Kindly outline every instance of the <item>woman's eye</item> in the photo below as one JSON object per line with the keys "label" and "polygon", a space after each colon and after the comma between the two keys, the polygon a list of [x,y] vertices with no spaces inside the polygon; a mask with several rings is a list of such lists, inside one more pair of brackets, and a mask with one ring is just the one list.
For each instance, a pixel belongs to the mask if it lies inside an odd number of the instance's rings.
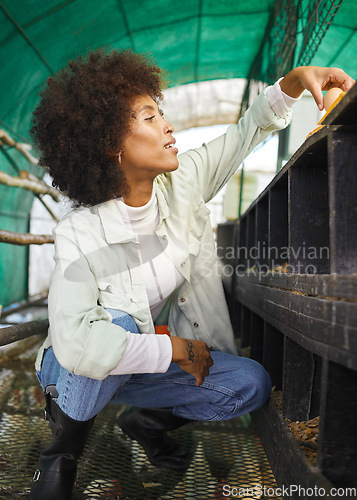
{"label": "woman's eye", "polygon": [[152,116],[147,118],[146,117],[146,121],[152,121],[155,117],[155,115]]}

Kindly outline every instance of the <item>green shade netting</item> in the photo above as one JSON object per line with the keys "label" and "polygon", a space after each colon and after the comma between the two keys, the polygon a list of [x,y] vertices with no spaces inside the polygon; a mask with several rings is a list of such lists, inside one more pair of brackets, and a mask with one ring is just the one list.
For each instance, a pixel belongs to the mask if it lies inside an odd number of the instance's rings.
{"label": "green shade netting", "polygon": [[[151,52],[159,65],[167,72],[170,86],[205,80],[237,77],[246,78],[262,44],[268,23],[275,6],[275,0],[183,0],[173,3],[161,0],[103,0],[99,2],[92,0],[3,0],[0,11],[0,125],[17,140],[29,140],[31,114],[36,104],[40,87],[49,75],[64,66],[68,60],[93,48],[104,46],[116,48],[131,48],[139,52]],[[336,16],[312,61],[316,65],[337,65],[353,75],[355,71],[357,4],[354,0],[343,0]],[[27,281],[28,248],[0,243],[0,304],[5,305],[26,297]],[[21,232],[28,232],[28,218],[34,195],[22,189],[0,186],[0,228]],[[42,175],[17,153],[7,152],[13,156],[18,168],[30,170],[37,175]],[[4,154],[0,151],[0,170],[16,176],[16,171]],[[290,0],[296,6],[298,0]]]}

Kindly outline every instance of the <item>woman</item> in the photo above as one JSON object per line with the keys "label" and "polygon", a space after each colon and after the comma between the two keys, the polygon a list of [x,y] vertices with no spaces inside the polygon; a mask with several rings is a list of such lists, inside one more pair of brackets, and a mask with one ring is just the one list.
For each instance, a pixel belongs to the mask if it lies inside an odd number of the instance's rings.
{"label": "woman", "polygon": [[[162,98],[160,71],[152,62],[134,53],[97,50],[70,63],[68,68],[49,80],[34,115],[33,138],[41,153],[40,163],[48,168],[56,186],[67,193],[77,206],[54,229],[56,266],[52,276],[49,297],[49,334],[36,360],[36,370],[46,397],[46,415],[52,430],[52,443],[41,454],[31,493],[30,499],[70,499],[76,474],[77,462],[97,413],[109,402],[133,406],[119,416],[119,424],[124,432],[143,446],[152,464],[181,472],[188,466],[187,454],[165,433],[193,420],[215,420],[228,419],[259,408],[270,397],[270,379],[263,367],[254,361],[236,356],[236,349],[222,287],[216,268],[215,248],[206,203],[221,189],[251,150],[274,130],[287,126],[291,118],[291,105],[306,87],[312,92],[318,105],[322,103],[321,90],[336,86],[348,91],[354,81],[341,70],[311,67],[297,68],[260,95],[238,124],[230,126],[225,135],[196,150],[178,156],[172,127],[162,115],[159,105]],[[154,335],[160,325],[168,325],[168,335]]]}

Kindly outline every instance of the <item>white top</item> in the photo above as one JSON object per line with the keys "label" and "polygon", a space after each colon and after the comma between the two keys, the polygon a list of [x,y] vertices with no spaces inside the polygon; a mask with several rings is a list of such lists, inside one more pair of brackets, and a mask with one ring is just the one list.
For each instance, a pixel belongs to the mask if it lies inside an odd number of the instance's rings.
{"label": "white top", "polygon": [[146,286],[150,308],[154,322],[162,310],[169,295],[179,286],[184,282],[184,279],[172,262],[168,254],[168,248],[163,248],[155,232],[159,221],[159,209],[154,185],[151,197],[148,203],[140,207],[134,207],[126,205],[121,199],[118,199],[118,205],[125,224],[128,229],[134,233],[140,245],[140,249],[142,264],[141,268]]}
{"label": "white top", "polygon": [[[125,204],[120,197],[117,202],[127,228],[135,234],[140,244],[143,277],[145,281],[153,320],[157,318],[164,306],[167,299],[172,292],[183,283],[184,279],[171,261],[166,249],[163,248],[155,232],[159,221],[159,211],[155,189],[153,189],[152,195],[148,203],[140,207],[132,207]],[[135,334],[127,331],[127,343],[124,353],[117,366],[111,371],[110,375],[142,373],[166,372],[171,362],[172,356],[172,348],[170,339],[167,335]],[[267,98],[270,105],[276,115],[283,118],[288,111],[298,99],[292,98],[282,91],[279,83],[281,79],[268,89]]]}

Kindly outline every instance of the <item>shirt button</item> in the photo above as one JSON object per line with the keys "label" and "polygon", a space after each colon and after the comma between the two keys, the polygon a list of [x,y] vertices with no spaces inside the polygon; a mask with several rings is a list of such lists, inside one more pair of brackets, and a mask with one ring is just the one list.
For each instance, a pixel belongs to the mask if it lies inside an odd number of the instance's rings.
{"label": "shirt button", "polygon": [[167,240],[167,236],[165,233],[163,236],[164,241],[165,240]]}
{"label": "shirt button", "polygon": [[185,262],[184,260],[181,264],[181,267],[184,267],[185,266]]}
{"label": "shirt button", "polygon": [[197,328],[199,327],[199,324],[198,323],[194,323],[194,327]]}
{"label": "shirt button", "polygon": [[182,299],[180,299],[182,303],[183,303],[187,300],[183,297],[180,298]]}

